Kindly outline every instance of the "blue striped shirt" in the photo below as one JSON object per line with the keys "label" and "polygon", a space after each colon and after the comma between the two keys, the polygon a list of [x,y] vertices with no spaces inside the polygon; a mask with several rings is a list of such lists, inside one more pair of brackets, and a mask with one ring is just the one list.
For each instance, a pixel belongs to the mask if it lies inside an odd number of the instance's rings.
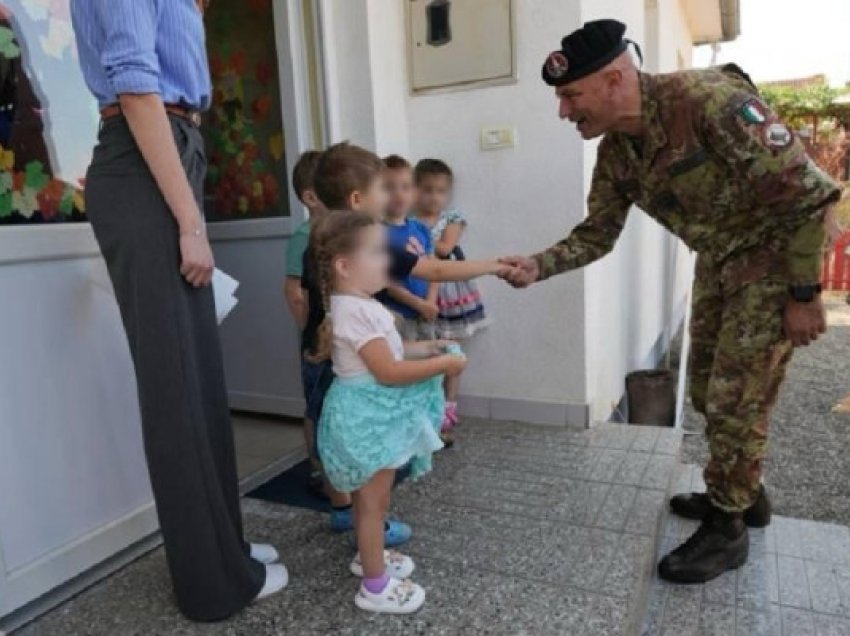
{"label": "blue striped shirt", "polygon": [[83,75],[88,86],[99,102],[100,107],[116,103],[120,94],[159,94],[164,102],[178,104],[197,109],[207,109],[211,98],[211,85],[202,18],[195,0],[71,0],[71,13]]}

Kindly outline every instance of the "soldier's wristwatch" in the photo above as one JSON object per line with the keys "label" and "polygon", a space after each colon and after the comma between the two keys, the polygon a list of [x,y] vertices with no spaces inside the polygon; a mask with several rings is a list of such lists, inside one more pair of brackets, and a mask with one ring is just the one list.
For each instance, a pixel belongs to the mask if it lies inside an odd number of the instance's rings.
{"label": "soldier's wristwatch", "polygon": [[790,285],[788,289],[790,294],[794,301],[802,303],[808,303],[813,301],[822,291],[822,285],[820,283],[816,284]]}

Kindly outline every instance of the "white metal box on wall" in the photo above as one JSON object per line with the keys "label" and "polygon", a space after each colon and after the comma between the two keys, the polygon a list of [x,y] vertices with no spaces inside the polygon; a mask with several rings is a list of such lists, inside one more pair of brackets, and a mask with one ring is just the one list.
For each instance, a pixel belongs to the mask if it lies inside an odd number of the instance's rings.
{"label": "white metal box on wall", "polygon": [[510,83],[516,79],[514,0],[408,0],[408,40],[412,88],[414,92],[482,84]]}

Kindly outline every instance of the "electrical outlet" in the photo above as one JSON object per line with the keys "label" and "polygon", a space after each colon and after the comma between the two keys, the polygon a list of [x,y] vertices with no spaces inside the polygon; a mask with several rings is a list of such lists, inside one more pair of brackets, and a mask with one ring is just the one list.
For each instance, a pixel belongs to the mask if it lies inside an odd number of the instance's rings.
{"label": "electrical outlet", "polygon": [[485,127],[481,129],[481,150],[490,150],[514,147],[516,144],[516,128],[507,126],[509,127]]}

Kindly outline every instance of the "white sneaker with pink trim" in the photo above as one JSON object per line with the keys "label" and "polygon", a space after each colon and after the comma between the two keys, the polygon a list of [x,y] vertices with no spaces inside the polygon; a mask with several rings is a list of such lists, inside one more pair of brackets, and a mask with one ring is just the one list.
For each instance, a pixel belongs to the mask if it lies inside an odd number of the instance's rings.
{"label": "white sneaker with pink trim", "polygon": [[422,587],[408,579],[403,581],[391,577],[388,583],[382,592],[376,593],[369,592],[362,584],[355,598],[355,603],[358,608],[371,612],[393,614],[409,614],[415,612],[421,608],[425,601],[425,592]]}

